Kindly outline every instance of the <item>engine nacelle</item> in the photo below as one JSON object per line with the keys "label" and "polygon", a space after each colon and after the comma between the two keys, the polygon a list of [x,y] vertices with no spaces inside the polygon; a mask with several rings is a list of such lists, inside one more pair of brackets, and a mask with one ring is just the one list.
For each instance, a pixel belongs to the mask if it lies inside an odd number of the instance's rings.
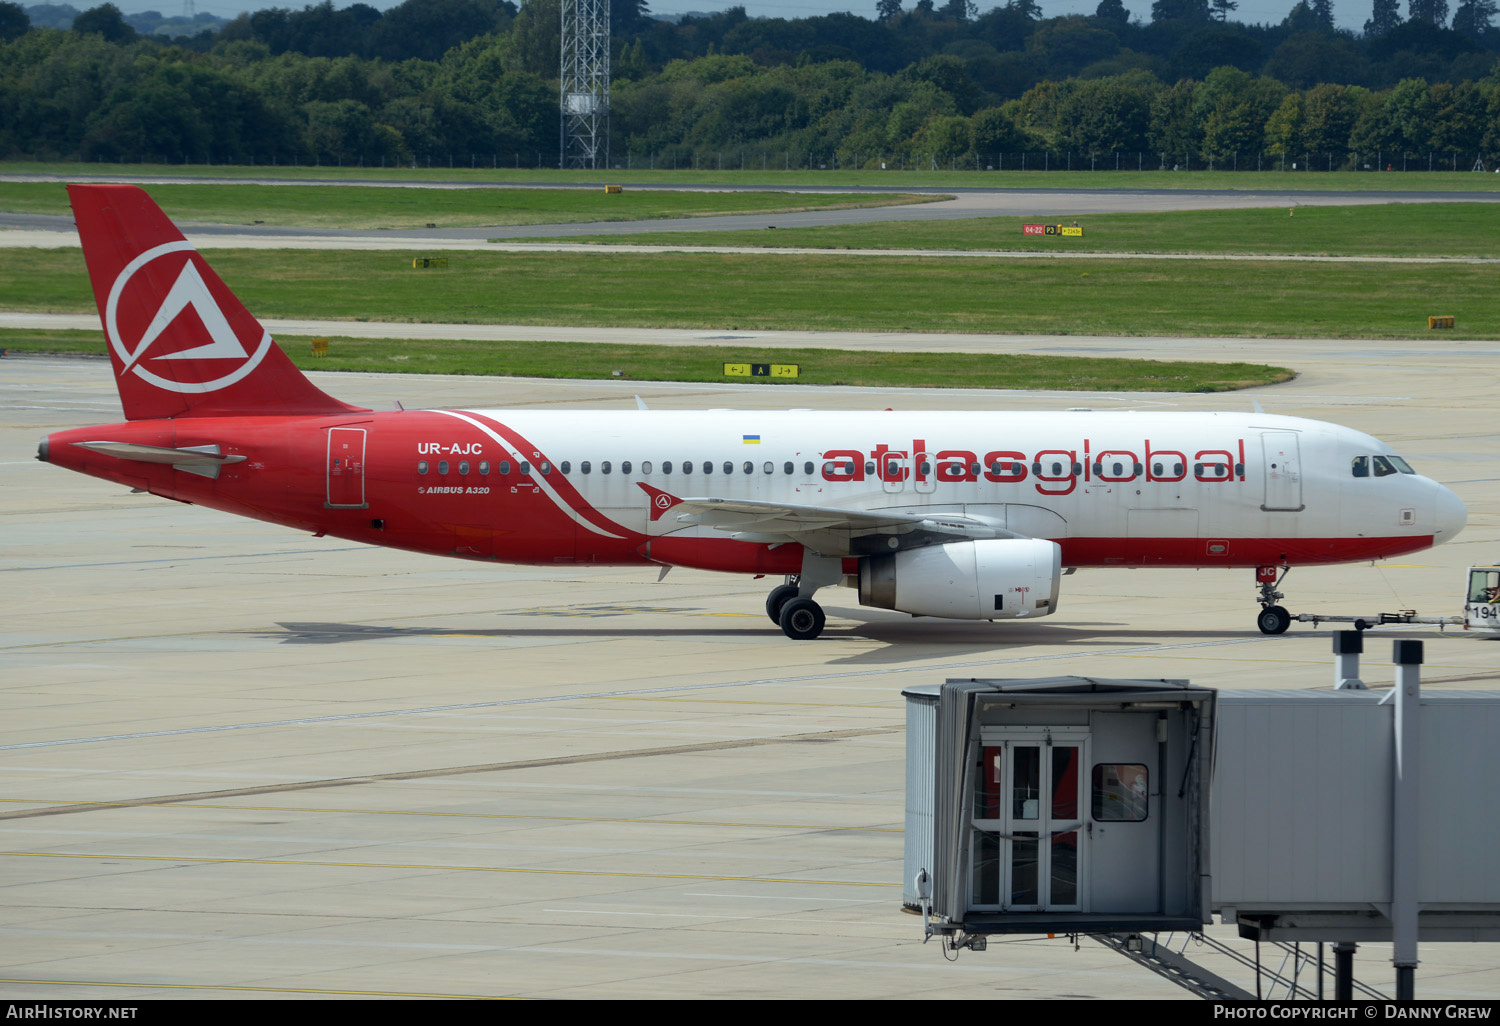
{"label": "engine nacelle", "polygon": [[1056,610],[1061,572],[1061,547],[1046,539],[995,539],[955,542],[906,550],[863,559],[860,564],[859,592],[860,604],[921,615],[960,619],[996,620],[1049,615]]}

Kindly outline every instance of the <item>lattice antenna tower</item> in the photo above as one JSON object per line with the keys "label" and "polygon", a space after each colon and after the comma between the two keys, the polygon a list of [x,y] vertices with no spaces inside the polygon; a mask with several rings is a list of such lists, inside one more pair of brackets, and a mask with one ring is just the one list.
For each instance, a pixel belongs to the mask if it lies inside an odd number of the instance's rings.
{"label": "lattice antenna tower", "polygon": [[607,167],[609,159],[608,140],[610,60],[610,0],[561,0],[561,165],[566,168],[598,169]]}

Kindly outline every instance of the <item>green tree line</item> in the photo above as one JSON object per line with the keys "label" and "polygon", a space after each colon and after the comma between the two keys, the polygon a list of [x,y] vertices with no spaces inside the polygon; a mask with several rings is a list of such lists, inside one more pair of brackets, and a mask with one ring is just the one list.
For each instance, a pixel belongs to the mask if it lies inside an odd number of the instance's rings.
{"label": "green tree line", "polygon": [[[921,0],[909,11],[897,0],[879,0],[874,18],[748,19],[741,8],[672,24],[650,19],[641,0],[615,0],[611,136],[612,162],[663,167],[717,159],[724,166],[996,166],[1027,152],[1086,166],[1139,166],[1148,159],[1242,167],[1317,157],[1317,167],[1364,166],[1409,154],[1442,155],[1445,166],[1500,154],[1500,33],[1487,26],[1496,0],[1475,0],[1474,34],[1447,27],[1447,0],[1413,0],[1412,17],[1355,36],[1333,30],[1330,0],[1300,1],[1278,26],[1243,26],[1225,20],[1233,0],[1155,0],[1149,25],[1132,20],[1120,0],[1102,0],[1094,16],[1041,19],[1034,0],[1016,0],[978,15],[969,0]],[[81,13],[69,30],[30,27],[18,5],[0,0],[0,156],[219,163],[482,163],[555,166],[558,152],[559,0],[409,0],[383,14],[363,4],[256,11],[213,33],[169,41],[137,35],[110,3]]]}

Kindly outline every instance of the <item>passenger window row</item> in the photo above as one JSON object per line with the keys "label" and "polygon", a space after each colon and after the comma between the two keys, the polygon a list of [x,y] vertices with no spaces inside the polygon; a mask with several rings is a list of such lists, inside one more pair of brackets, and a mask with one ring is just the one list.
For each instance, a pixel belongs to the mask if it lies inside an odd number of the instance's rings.
{"label": "passenger window row", "polygon": [[[435,466],[427,460],[418,460],[417,473],[423,476],[434,471],[441,476],[454,472],[462,476],[474,472],[481,476],[490,475],[492,468],[490,461],[480,461],[472,464],[466,460],[454,464],[446,460],[438,461]],[[680,474],[691,474],[698,471],[699,465],[696,461],[683,461],[675,467]],[[494,471],[502,477],[512,473],[512,463],[508,460],[501,460],[493,465]],[[577,467],[578,474],[591,475],[596,469],[592,461],[581,461]],[[600,461],[596,471],[603,475],[611,475],[616,467],[611,461]],[[572,462],[564,460],[555,468],[565,475],[570,475],[575,471]],[[776,474],[776,465],[769,460],[761,464],[761,473],[768,476]],[[674,461],[661,461],[659,472],[667,476],[674,473]],[[797,472],[796,464],[791,461],[782,463],[781,472],[790,477]],[[617,472],[624,475],[632,474],[633,465],[631,461],[620,461]],[[756,465],[750,461],[744,461],[739,470],[745,475],[756,474]],[[701,473],[709,476],[716,471],[713,461],[701,461]],[[550,463],[543,461],[537,464],[538,473],[549,476],[554,468]],[[531,463],[522,460],[515,467],[522,476],[531,473]],[[642,461],[640,465],[640,473],[647,476],[653,473],[652,461]],[[737,466],[731,461],[723,461],[722,474],[733,475]],[[813,474],[814,464],[809,461],[802,464],[802,474],[809,475]]]}
{"label": "passenger window row", "polygon": [[[513,468],[511,461],[501,460],[492,465],[488,460],[451,462],[447,460],[437,461],[435,467],[428,460],[419,460],[416,467],[419,476],[431,473],[488,476],[493,469],[500,476],[509,476]],[[1046,468],[1054,478],[1063,475],[1068,466],[1073,476],[1081,476],[1083,468],[1079,463],[1066,464],[1054,461],[1048,465],[1038,462],[1032,464],[1031,473],[1041,476]],[[696,473],[699,465],[696,461],[661,461],[660,471],[663,475]],[[987,469],[992,474],[1022,474],[1025,466],[1017,462],[995,461]],[[855,469],[853,461],[825,462],[824,473],[852,475]],[[1229,468],[1226,464],[1194,464],[1195,475],[1227,475]],[[1374,456],[1375,477],[1398,472],[1386,456]],[[1354,459],[1353,475],[1357,477],[1369,476],[1370,457],[1359,456]],[[591,461],[581,461],[576,468],[581,475],[591,475],[596,469]],[[612,461],[601,461],[596,470],[602,475],[610,475],[615,471]],[[1108,469],[1113,477],[1125,475],[1125,463],[1113,462]],[[977,477],[986,468],[977,461],[966,466],[968,473]],[[574,469],[571,461],[564,460],[555,468],[565,475],[571,475]],[[776,464],[767,460],[761,466],[761,472],[768,477],[776,473]],[[963,472],[965,463],[944,461],[947,472]],[[520,475],[531,474],[530,461],[520,461],[514,466]],[[701,474],[711,475],[716,471],[713,461],[701,461]],[[537,471],[546,477],[554,468],[548,461],[537,463]],[[756,470],[754,462],[746,461],[739,468],[744,475],[754,475]],[[787,460],[782,465],[782,474],[790,476],[796,473],[796,464]],[[734,475],[737,467],[731,460],[721,464],[723,475]],[[631,460],[618,463],[619,474],[630,475],[633,467]],[[932,472],[932,464],[923,460],[918,472],[925,477]],[[875,463],[867,460],[863,468],[866,476],[875,476]],[[653,474],[651,460],[640,463],[640,474]],[[1158,462],[1152,464],[1152,475],[1163,476],[1165,465]],[[802,474],[811,476],[815,465],[808,460],[802,464]],[[1388,457],[1406,473],[1415,473],[1397,457]],[[1129,472],[1138,477],[1145,468],[1139,463],[1132,463]],[[1184,471],[1183,463],[1172,463],[1172,473],[1180,477]],[[1096,476],[1101,475],[1105,465],[1095,461],[1092,469]],[[889,464],[888,473],[896,474],[899,464]],[[1235,464],[1235,474],[1243,474],[1243,464]]]}

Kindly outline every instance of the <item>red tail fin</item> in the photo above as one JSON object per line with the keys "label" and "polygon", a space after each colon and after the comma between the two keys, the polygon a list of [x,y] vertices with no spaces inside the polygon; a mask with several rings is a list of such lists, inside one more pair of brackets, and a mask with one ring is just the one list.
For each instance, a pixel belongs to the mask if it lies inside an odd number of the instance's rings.
{"label": "red tail fin", "polygon": [[143,189],[124,185],[70,185],[68,189],[127,420],[160,419],[189,415],[334,414],[358,410],[327,395],[307,380]]}

